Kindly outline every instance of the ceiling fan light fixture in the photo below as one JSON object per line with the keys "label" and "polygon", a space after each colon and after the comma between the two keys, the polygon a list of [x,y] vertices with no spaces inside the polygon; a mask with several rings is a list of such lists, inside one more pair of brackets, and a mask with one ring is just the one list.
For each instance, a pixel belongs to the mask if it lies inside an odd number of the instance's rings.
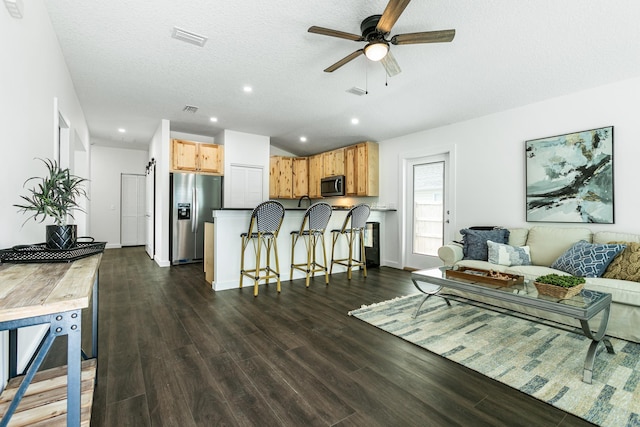
{"label": "ceiling fan light fixture", "polygon": [[383,59],[387,54],[389,50],[389,44],[383,41],[376,41],[378,42],[373,42],[366,45],[364,49],[365,56],[370,60],[375,61],[379,61]]}

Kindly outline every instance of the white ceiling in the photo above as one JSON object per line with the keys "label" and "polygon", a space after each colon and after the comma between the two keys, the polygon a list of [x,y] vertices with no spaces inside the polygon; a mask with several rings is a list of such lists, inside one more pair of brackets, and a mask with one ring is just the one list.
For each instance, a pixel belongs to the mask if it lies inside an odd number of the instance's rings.
{"label": "white ceiling", "polygon": [[[172,130],[212,136],[225,129],[271,136],[271,144],[301,156],[365,140],[379,141],[488,114],[623,79],[640,76],[640,2],[633,0],[412,0],[390,34],[456,28],[456,38],[450,43],[391,46],[403,72],[385,82],[384,68],[362,56],[331,74],[322,70],[365,44],[306,32],[313,25],[360,34],[360,21],[370,15],[383,13],[387,0],[257,1],[165,0],[143,1],[119,0],[45,0],[90,129],[92,143],[146,148],[161,119],[170,119]],[[170,38],[174,26],[209,37],[203,48]],[[368,90],[368,95],[356,96],[345,91],[355,86]],[[181,111],[186,104],[200,107],[196,114]],[[253,86],[252,94],[243,93],[244,84]],[[209,116],[218,116],[218,123],[210,123]],[[361,121],[357,126],[350,123],[354,116]],[[298,141],[301,135],[308,137],[308,143]],[[126,134],[117,133],[118,127],[126,128]]]}

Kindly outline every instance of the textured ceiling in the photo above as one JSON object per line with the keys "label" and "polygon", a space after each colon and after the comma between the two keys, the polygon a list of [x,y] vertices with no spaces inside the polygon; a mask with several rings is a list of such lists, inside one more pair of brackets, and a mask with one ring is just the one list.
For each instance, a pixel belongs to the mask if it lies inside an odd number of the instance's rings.
{"label": "textured ceiling", "polygon": [[[387,81],[382,66],[360,57],[331,74],[322,70],[364,44],[306,32],[312,24],[358,34],[360,23],[365,17],[383,12],[387,0],[260,1],[160,0],[151,1],[45,0],[89,126],[93,143],[146,148],[161,119],[170,119],[172,130],[212,136],[225,129],[271,136],[272,144],[300,156],[366,140],[378,141],[499,111],[623,79],[640,76],[640,2],[633,0],[604,1],[600,0],[412,0],[390,34],[449,29],[457,29],[452,43],[391,46],[403,72]],[[170,38],[174,26],[209,37],[203,48]],[[369,90],[367,95],[358,96],[345,92],[354,86]],[[181,111],[186,104],[200,107],[196,114]],[[252,85],[253,93],[243,93],[243,85]],[[210,123],[209,116],[219,117],[218,123]],[[128,130],[124,135],[117,132],[119,126]],[[350,124],[353,117],[359,118],[359,125]],[[308,137],[308,143],[298,141],[301,135]]]}

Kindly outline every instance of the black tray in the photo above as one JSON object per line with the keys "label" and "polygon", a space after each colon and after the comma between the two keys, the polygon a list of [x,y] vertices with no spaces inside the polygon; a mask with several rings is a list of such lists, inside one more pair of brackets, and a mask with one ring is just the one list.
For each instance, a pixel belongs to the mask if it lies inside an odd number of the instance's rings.
{"label": "black tray", "polygon": [[71,262],[86,257],[103,252],[107,242],[91,242],[87,243],[81,242],[77,242],[72,248],[65,250],[54,250],[46,248],[46,244],[42,243],[29,245],[21,245],[6,249],[0,250],[0,261],[4,263],[50,263]]}

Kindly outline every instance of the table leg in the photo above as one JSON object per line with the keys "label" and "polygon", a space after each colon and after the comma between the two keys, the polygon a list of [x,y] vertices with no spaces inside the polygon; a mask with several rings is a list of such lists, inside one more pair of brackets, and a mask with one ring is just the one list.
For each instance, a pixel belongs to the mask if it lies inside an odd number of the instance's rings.
{"label": "table leg", "polygon": [[[421,293],[425,294],[425,296],[417,307],[411,318],[416,318],[422,306],[430,297],[439,293],[442,287],[440,286],[429,284],[431,287],[431,289],[425,289],[419,285],[415,279],[411,279],[414,285]],[[444,297],[441,297],[444,299],[448,306],[452,306],[451,305],[448,299]]]}
{"label": "table leg", "polygon": [[81,416],[81,350],[81,310],[69,312],[63,315],[70,317],[67,319],[67,335],[68,339],[67,354],[67,426],[80,426]]}
{"label": "table leg", "polygon": [[[97,272],[95,280],[93,285],[92,298],[92,358],[98,358],[98,306],[99,302],[98,298],[99,284],[99,272]],[[96,378],[97,381],[97,375]]]}
{"label": "table leg", "polygon": [[593,368],[595,361],[595,357],[600,343],[604,344],[608,353],[613,354],[615,353],[612,345],[608,338],[605,337],[605,333],[607,328],[610,310],[610,305],[604,309],[598,330],[594,333],[589,326],[588,320],[580,320],[581,325],[584,335],[592,340],[585,359],[583,375],[583,380],[585,383],[592,384]]}

